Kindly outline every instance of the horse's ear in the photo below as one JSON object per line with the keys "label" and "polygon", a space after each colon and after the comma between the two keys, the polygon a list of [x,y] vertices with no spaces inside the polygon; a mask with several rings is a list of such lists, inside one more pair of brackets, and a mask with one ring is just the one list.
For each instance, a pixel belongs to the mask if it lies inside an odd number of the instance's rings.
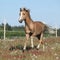
{"label": "horse's ear", "polygon": [[29,8],[28,10],[27,8],[26,12],[30,12]]}
{"label": "horse's ear", "polygon": [[26,8],[23,8],[23,10],[26,10]]}
{"label": "horse's ear", "polygon": [[30,12],[29,8],[28,11],[29,12]]}
{"label": "horse's ear", "polygon": [[20,10],[21,11],[22,11],[21,7]]}

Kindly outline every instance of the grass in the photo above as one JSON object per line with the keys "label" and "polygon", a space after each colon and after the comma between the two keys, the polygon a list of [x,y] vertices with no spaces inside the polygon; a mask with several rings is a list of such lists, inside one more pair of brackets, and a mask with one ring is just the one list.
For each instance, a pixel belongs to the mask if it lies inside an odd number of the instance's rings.
{"label": "grass", "polygon": [[[22,51],[23,46],[25,41],[25,38],[16,39],[12,39],[12,41],[8,41],[10,40],[9,38],[7,42],[7,39],[6,41],[0,40],[0,60],[60,60],[60,37],[54,38],[56,37],[53,37],[49,38],[44,39],[43,43],[44,42],[45,49],[44,52],[42,46],[43,46],[42,44],[39,50],[36,50],[36,48],[32,49],[29,49],[30,45],[30,41],[28,41],[27,48],[27,50],[23,52]],[[38,40],[34,39],[34,45],[37,46],[38,42]]]}

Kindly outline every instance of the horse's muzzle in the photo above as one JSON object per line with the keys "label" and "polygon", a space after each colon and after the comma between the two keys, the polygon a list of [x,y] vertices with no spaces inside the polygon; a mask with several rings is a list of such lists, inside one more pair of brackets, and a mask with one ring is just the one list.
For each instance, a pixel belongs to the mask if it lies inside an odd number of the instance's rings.
{"label": "horse's muzzle", "polygon": [[19,22],[22,23],[22,21]]}
{"label": "horse's muzzle", "polygon": [[23,20],[19,20],[19,21],[21,24]]}

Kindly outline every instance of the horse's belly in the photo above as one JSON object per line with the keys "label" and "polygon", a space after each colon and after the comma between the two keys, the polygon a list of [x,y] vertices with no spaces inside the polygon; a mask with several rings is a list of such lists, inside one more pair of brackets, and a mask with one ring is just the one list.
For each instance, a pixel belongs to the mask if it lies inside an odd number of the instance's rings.
{"label": "horse's belly", "polygon": [[36,35],[40,34],[42,32],[40,31],[35,31]]}

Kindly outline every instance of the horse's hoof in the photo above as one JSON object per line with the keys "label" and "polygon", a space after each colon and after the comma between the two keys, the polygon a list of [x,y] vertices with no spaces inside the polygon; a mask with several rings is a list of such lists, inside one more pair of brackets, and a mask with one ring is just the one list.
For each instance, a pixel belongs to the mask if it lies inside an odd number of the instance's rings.
{"label": "horse's hoof", "polygon": [[21,50],[24,52],[26,49]]}
{"label": "horse's hoof", "polygon": [[24,53],[25,51],[23,48],[22,52]]}
{"label": "horse's hoof", "polygon": [[24,53],[25,50],[21,51]]}
{"label": "horse's hoof", "polygon": [[36,48],[36,50],[39,50],[39,48]]}

